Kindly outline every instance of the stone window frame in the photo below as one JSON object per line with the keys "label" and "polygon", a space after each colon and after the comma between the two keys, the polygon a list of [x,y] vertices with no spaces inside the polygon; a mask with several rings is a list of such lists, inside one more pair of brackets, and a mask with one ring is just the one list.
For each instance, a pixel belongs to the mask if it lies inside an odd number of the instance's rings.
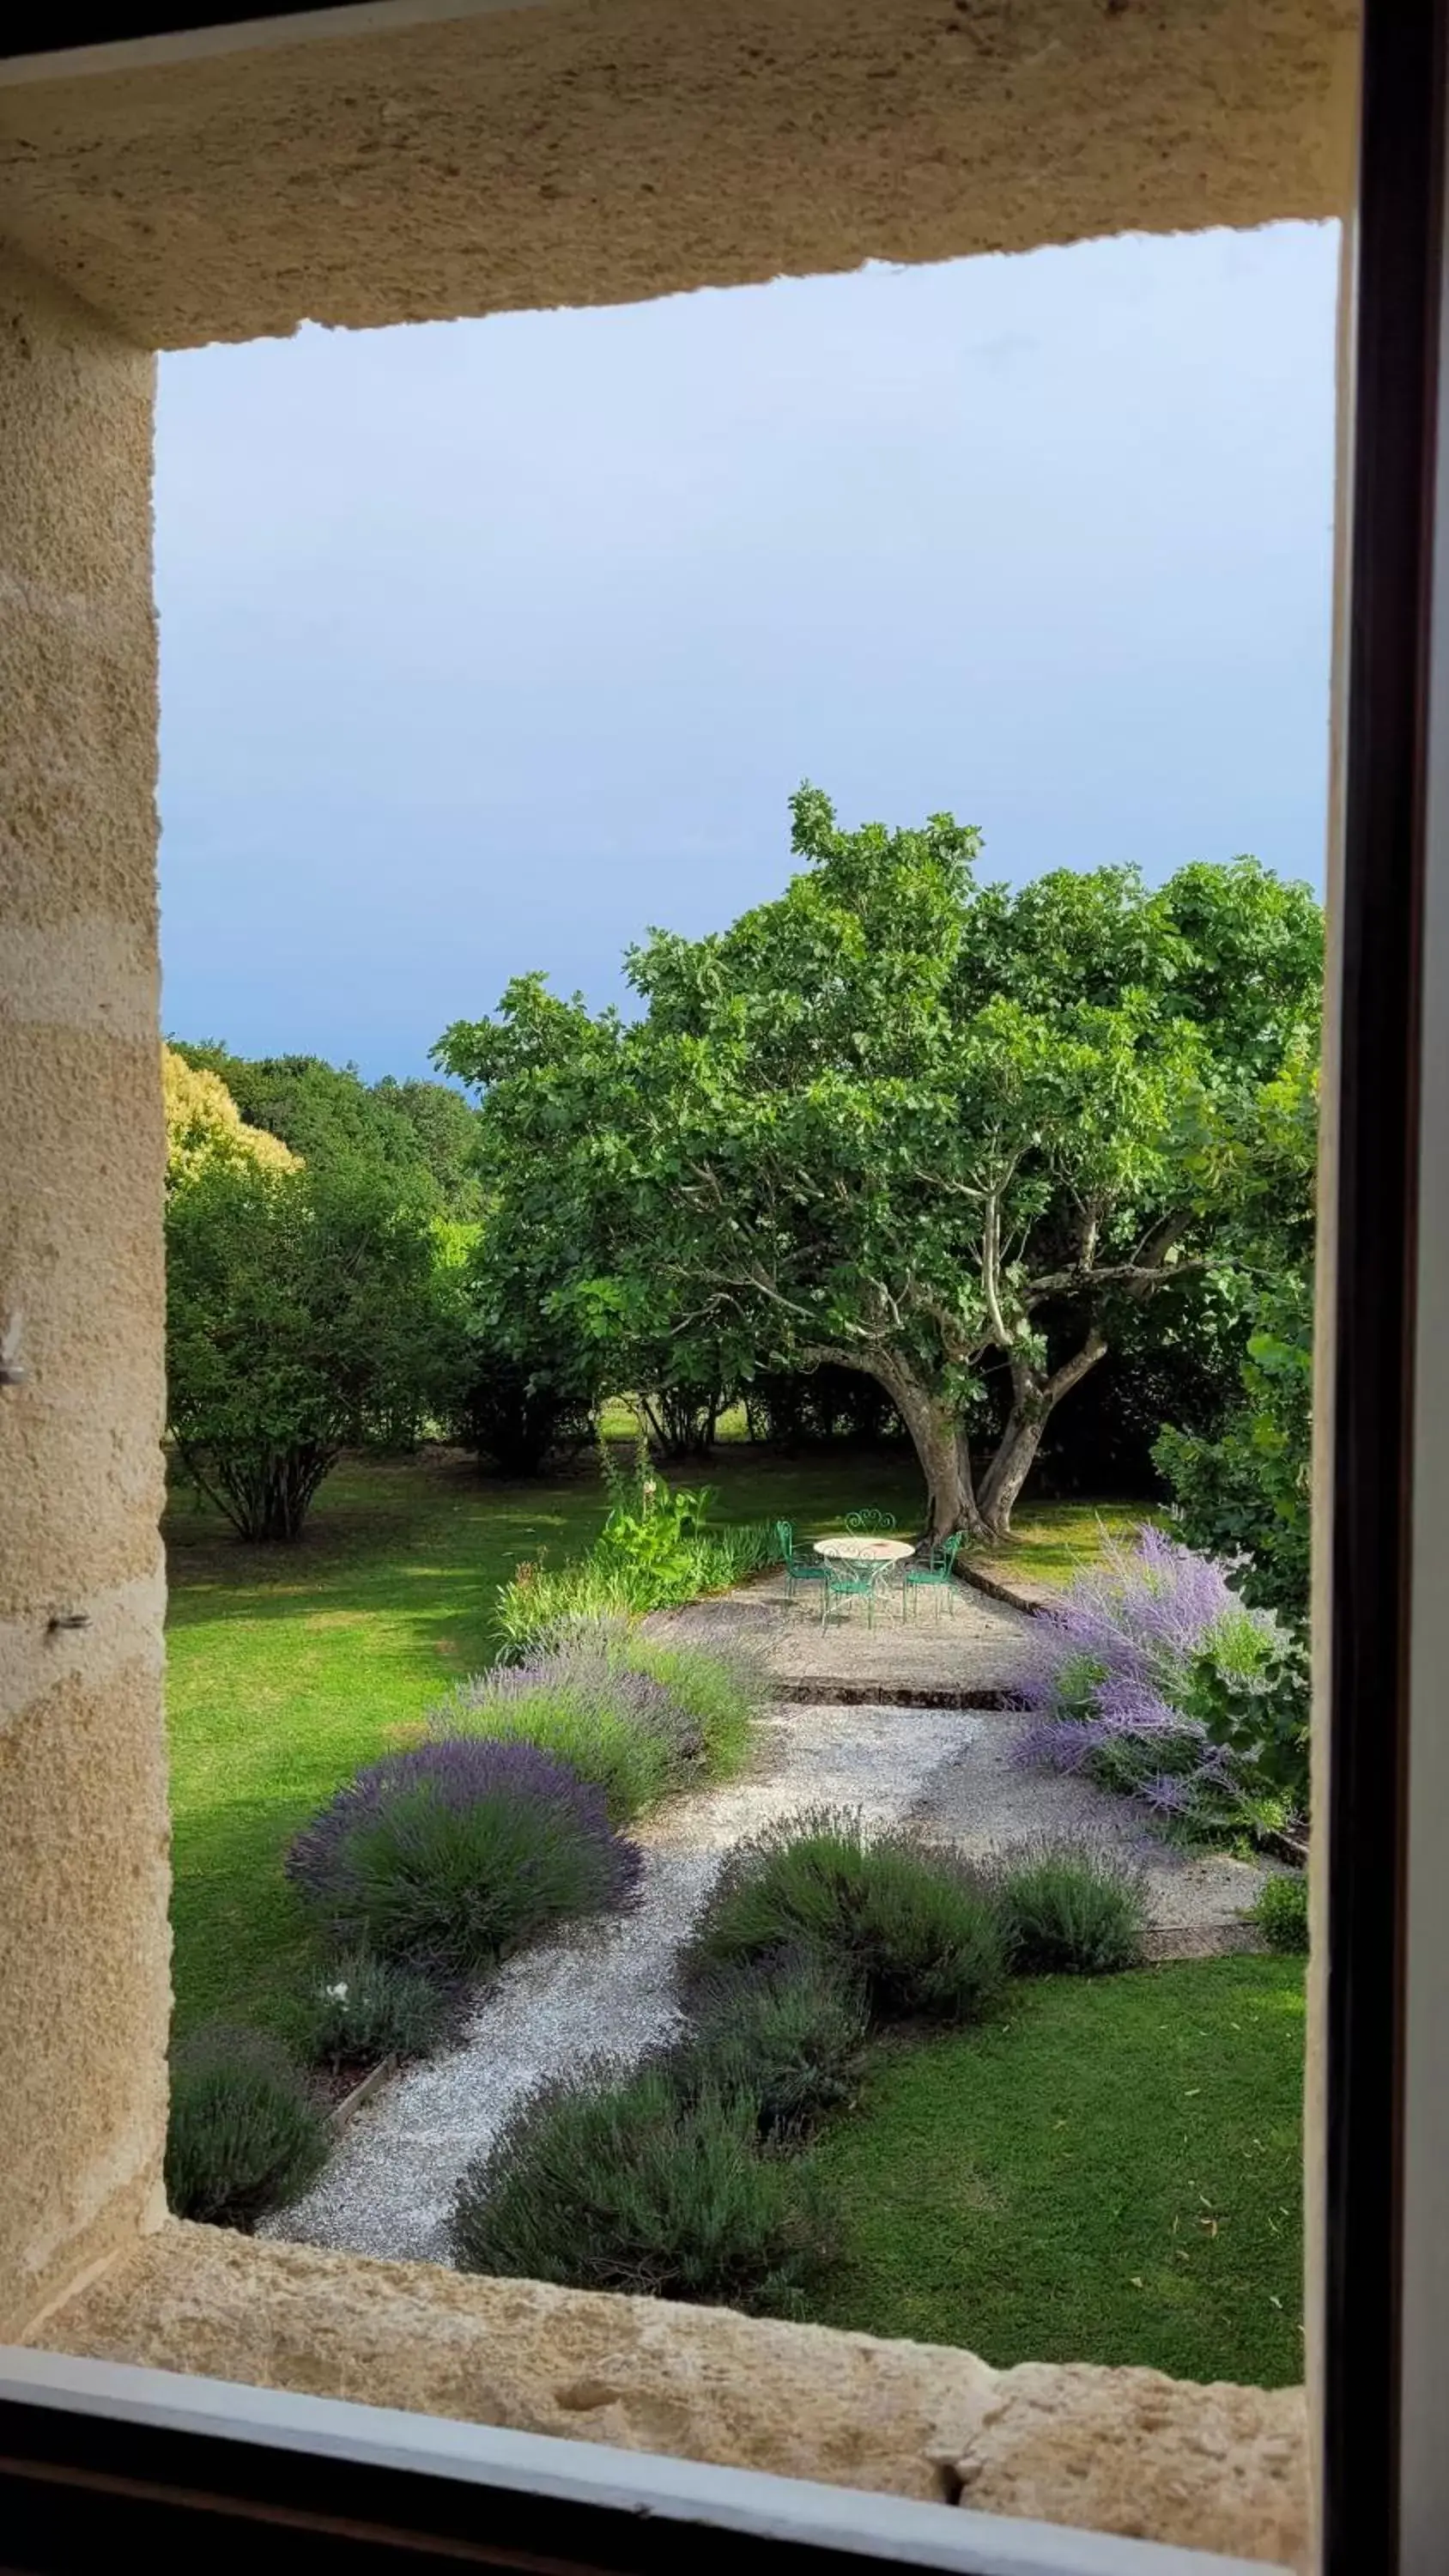
{"label": "stone window frame", "polygon": [[[1433,1178],[1449,1167],[1449,548],[1438,425],[1447,0],[1410,11],[1389,0],[1366,0],[1360,195],[1345,324],[1340,486],[1335,791],[1329,903],[1334,931],[1321,1226],[1319,1439],[1315,1466],[1316,1634],[1322,1643],[1316,1760],[1329,1789],[1314,1890],[1317,2069],[1309,2107],[1324,2142],[1308,2171],[1321,2278],[1310,2263],[1310,2362],[1324,2466],[1317,2566],[1328,2576],[1393,2565],[1417,2576],[1449,2521],[1437,2403],[1449,2341],[1449,2019],[1443,1980],[1449,1953],[1449,1877],[1442,1871],[1449,1751],[1434,1703],[1434,1677],[1449,1665],[1449,1588],[1442,1583],[1442,1535],[1449,1509],[1449,1388],[1433,1324],[1449,1307],[1449,1214]],[[83,2428],[88,2369],[110,2370],[113,2403],[155,2408],[123,2364],[47,2361],[28,2380],[32,2414],[48,2369],[48,2403]],[[501,0],[406,0],[328,8],[309,18],[371,27],[480,13]],[[1047,2545],[1074,2566],[1127,2564],[1132,2545],[1054,2529]],[[259,2421],[330,2403],[247,2389]],[[245,44],[293,41],[305,23],[300,13],[244,28]],[[1029,2524],[998,2522],[989,2543],[1024,2568]],[[670,2462],[688,2484],[750,2474]],[[415,2452],[448,2426],[406,2418]],[[12,2430],[26,2406],[24,2374],[8,2383]],[[201,2383],[170,2396],[173,2420],[200,2401]],[[235,24],[213,28],[216,51],[239,42]],[[512,2438],[468,2428],[483,2452]],[[165,60],[171,34],[143,38]],[[958,2517],[956,2541],[981,2553]]]}

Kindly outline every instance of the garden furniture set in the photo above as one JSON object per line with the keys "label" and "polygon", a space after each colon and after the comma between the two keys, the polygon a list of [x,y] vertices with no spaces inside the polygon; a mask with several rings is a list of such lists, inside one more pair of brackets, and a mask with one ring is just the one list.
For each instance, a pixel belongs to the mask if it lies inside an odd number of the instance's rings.
{"label": "garden furniture set", "polygon": [[776,1524],[789,1601],[813,1586],[820,1594],[822,1628],[836,1609],[847,1615],[852,1601],[864,1601],[867,1625],[873,1627],[876,1607],[888,1586],[898,1582],[901,1618],[905,1619],[924,1591],[934,1593],[937,1617],[943,1604],[954,1615],[954,1566],[962,1543],[959,1532],[943,1542],[932,1542],[923,1558],[911,1543],[894,1537],[895,1516],[873,1507],[848,1514],[844,1532],[826,1535],[806,1550],[797,1546],[793,1525],[782,1518]]}

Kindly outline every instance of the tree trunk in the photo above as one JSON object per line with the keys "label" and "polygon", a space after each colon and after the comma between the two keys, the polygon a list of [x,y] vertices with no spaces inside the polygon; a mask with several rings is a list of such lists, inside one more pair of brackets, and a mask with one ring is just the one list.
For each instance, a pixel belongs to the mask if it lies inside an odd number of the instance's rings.
{"label": "tree trunk", "polygon": [[1043,1381],[1020,1360],[1012,1359],[1013,1401],[1007,1423],[982,1483],[979,1509],[988,1536],[998,1541],[1010,1535],[1011,1514],[1035,1459],[1048,1421],[1056,1405],[1107,1352],[1107,1338],[1094,1323],[1080,1350]]}
{"label": "tree trunk", "polygon": [[1037,1455],[1050,1410],[1049,1406],[1038,1412],[1029,1403],[1026,1407],[1014,1403],[999,1442],[982,1481],[979,1507],[991,1538],[1000,1539],[1009,1535],[1012,1511]]}
{"label": "tree trunk", "polygon": [[976,1498],[968,1443],[953,1406],[924,1388],[911,1372],[894,1360],[862,1370],[882,1385],[896,1407],[910,1435],[926,1481],[929,1500],[928,1536],[938,1542],[958,1532],[977,1540],[988,1535]]}
{"label": "tree trunk", "polygon": [[850,1347],[826,1346],[813,1353],[813,1364],[828,1361],[874,1379],[886,1392],[908,1430],[927,1484],[929,1500],[928,1536],[936,1543],[958,1532],[975,1541],[990,1535],[976,1498],[968,1443],[953,1406],[924,1386],[904,1362],[872,1344],[870,1358]]}
{"label": "tree trunk", "polygon": [[978,1541],[989,1533],[975,1494],[967,1442],[952,1410],[932,1401],[929,1421],[919,1428],[909,1415],[904,1415],[926,1478],[929,1498],[929,1537],[937,1543],[958,1532]]}

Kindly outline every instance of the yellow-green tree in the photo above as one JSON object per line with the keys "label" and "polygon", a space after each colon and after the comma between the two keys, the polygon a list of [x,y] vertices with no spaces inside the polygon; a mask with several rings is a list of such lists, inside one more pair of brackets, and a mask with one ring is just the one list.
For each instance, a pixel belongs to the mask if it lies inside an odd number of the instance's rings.
{"label": "yellow-green tree", "polygon": [[170,1191],[221,1165],[271,1171],[296,1169],[299,1159],[277,1136],[247,1125],[225,1084],[215,1072],[193,1068],[172,1048],[162,1044],[162,1066],[167,1138],[167,1186]]}

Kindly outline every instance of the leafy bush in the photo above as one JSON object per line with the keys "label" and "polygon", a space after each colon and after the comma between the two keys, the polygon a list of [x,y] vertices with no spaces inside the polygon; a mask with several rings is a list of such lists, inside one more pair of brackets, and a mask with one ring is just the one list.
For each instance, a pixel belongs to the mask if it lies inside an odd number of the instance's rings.
{"label": "leafy bush", "polygon": [[605,1444],[601,1444],[603,1471],[613,1501],[601,1536],[583,1556],[555,1570],[533,1562],[521,1563],[495,1596],[495,1624],[504,1661],[525,1664],[559,1647],[576,1626],[625,1620],[729,1588],[774,1561],[773,1531],[765,1522],[711,1532],[705,1526],[709,1488],[671,1490],[641,1447],[632,1475],[621,1475]]}
{"label": "leafy bush", "polygon": [[294,1842],[286,1863],[290,1877],[324,1911],[338,1937],[443,1976],[474,1977],[556,1922],[630,1900],[642,1865],[639,1851],[612,1831],[601,1791],[531,1744],[455,1738],[384,1758],[361,1771]]}
{"label": "leafy bush", "polygon": [[1310,1470],[1312,1353],[1312,1283],[1306,1273],[1290,1272],[1260,1299],[1241,1374],[1241,1399],[1216,1440],[1198,1439],[1174,1428],[1163,1432],[1153,1455],[1173,1489],[1183,1535],[1192,1546],[1232,1565],[1234,1586],[1249,1604],[1271,1609],[1291,1627],[1301,1628],[1307,1620],[1310,1572]]}
{"label": "leafy bush", "polygon": [[711,1496],[709,1488],[671,1488],[653,1464],[641,1438],[632,1474],[622,1477],[606,1445],[601,1443],[601,1463],[611,1496],[610,1510],[592,1553],[599,1564],[623,1569],[661,1600],[685,1596],[679,1588],[690,1580],[692,1546],[702,1533]]}
{"label": "leafy bush", "polygon": [[259,2032],[216,2025],[195,2034],[178,2048],[173,2058],[165,2169],[168,2204],[175,2215],[250,2233],[260,2218],[299,2199],[322,2171],[330,2147],[326,2121],[296,2065],[274,2041]]}
{"label": "leafy bush", "polygon": [[440,1739],[456,1736],[532,1745],[565,1764],[602,1792],[611,1822],[624,1825],[673,1787],[688,1764],[684,1738],[687,1722],[663,1685],[644,1674],[613,1668],[599,1644],[581,1640],[568,1643],[535,1665],[496,1668],[465,1681],[430,1722]]}
{"label": "leafy bush", "polygon": [[1022,1739],[1019,1758],[1084,1775],[1136,1800],[1169,1830],[1198,1839],[1262,1838],[1291,1821],[1305,1783],[1297,1768],[1296,1644],[1271,1615],[1245,1605],[1229,1585],[1228,1570],[1147,1526],[1130,1552],[1108,1541],[1102,1567],[1082,1572],[1056,1605],[1030,1623],[1014,1680],[1037,1720]]}
{"label": "leafy bush", "polygon": [[1085,1841],[1038,1842],[1007,1859],[996,1880],[996,1894],[1012,1966],[1018,1973],[1110,1973],[1140,1964],[1146,1917],[1146,1885],[1143,1873],[1124,1856]]}
{"label": "leafy bush", "polygon": [[[473,1342],[447,1426],[451,1436],[489,1462],[497,1474],[508,1479],[538,1476],[552,1461],[574,1457],[588,1442],[592,1429],[592,1406],[586,1394],[561,1390],[547,1368],[533,1369],[495,1347],[481,1331]],[[470,1257],[468,1277],[471,1283],[491,1247],[482,1248],[477,1263]]]}
{"label": "leafy bush", "polygon": [[871,2017],[863,1991],[826,1961],[808,1952],[786,1955],[705,1986],[695,1994],[693,2033],[664,2060],[682,2099],[696,2100],[708,2095],[753,2100],[760,2138],[772,2144],[797,2146],[809,2138],[827,2116],[855,2099],[866,2057]]}
{"label": "leafy bush", "polygon": [[1178,1429],[1164,1430],[1153,1455],[1174,1490],[1178,1520],[1189,1543],[1225,1559],[1234,1589],[1248,1605],[1274,1613],[1280,1642],[1271,1668],[1248,1698],[1217,1690],[1214,1677],[1203,1677],[1199,1711],[1213,1740],[1249,1766],[1262,1790],[1281,1793],[1296,1811],[1306,1814],[1309,1801],[1310,1690],[1308,1649],[1312,1344],[1312,1283],[1306,1271],[1290,1271],[1261,1299],[1242,1371],[1242,1398],[1216,1440],[1190,1437]]}
{"label": "leafy bush", "polygon": [[873,1833],[852,1813],[822,1809],[766,1828],[728,1855],[684,1958],[686,1980],[692,1988],[719,1974],[792,1951],[805,1951],[859,1982],[876,2023],[921,2019],[961,2022],[978,2018],[997,1997],[1006,1971],[1003,1936],[989,1895],[965,1865],[947,1852],[928,1849],[903,1832]]}
{"label": "leafy bush", "polygon": [[749,1651],[711,1649],[645,1637],[627,1621],[595,1621],[571,1628],[551,1654],[523,1666],[498,1666],[463,1683],[431,1718],[433,1733],[535,1743],[602,1789],[613,1822],[621,1824],[693,1778],[729,1776],[746,1756],[752,1712],[766,1691],[764,1667]]}
{"label": "leafy bush", "polygon": [[415,1968],[355,1949],[338,1957],[311,1998],[303,2028],[303,2043],[310,2062],[331,2069],[364,2069],[389,2058],[412,2059],[428,2056],[447,2039],[459,2019],[457,1998],[434,1978]]}
{"label": "leafy bush", "polygon": [[665,2068],[655,2064],[612,2084],[601,2067],[567,2085],[543,2087],[518,2108],[492,2147],[467,2170],[459,2190],[452,2229],[455,2258],[463,2270],[757,2310],[790,2311],[833,2247],[809,2162],[761,2153],[754,2100],[706,2091],[683,2097]]}
{"label": "leafy bush", "polygon": [[299,1538],[311,1501],[342,1450],[378,1420],[413,1419],[445,1400],[456,1370],[460,1341],[453,1280],[440,1249],[425,1192],[407,1195],[385,1174],[365,1169],[265,1169],[213,1160],[169,1197],[167,1209],[167,1380],[170,1432],[187,1473],[248,1541],[289,1543]]}
{"label": "leafy bush", "polygon": [[655,1606],[646,1585],[621,1565],[604,1566],[590,1555],[555,1569],[540,1561],[522,1561],[495,1594],[493,1620],[502,1662],[523,1665],[554,1652],[578,1626],[602,1620],[630,1619]]}
{"label": "leafy bush", "polygon": [[1274,1875],[1265,1882],[1250,1910],[1252,1918],[1274,1951],[1289,1953],[1307,1953],[1310,1947],[1307,1879],[1302,1874]]}
{"label": "leafy bush", "polygon": [[700,1762],[711,1780],[731,1777],[748,1756],[753,1718],[769,1694],[768,1668],[762,1655],[744,1643],[720,1639],[706,1646],[680,1639],[651,1637],[634,1626],[619,1624],[608,1633],[607,1648],[612,1663],[661,1684],[692,1728]]}

